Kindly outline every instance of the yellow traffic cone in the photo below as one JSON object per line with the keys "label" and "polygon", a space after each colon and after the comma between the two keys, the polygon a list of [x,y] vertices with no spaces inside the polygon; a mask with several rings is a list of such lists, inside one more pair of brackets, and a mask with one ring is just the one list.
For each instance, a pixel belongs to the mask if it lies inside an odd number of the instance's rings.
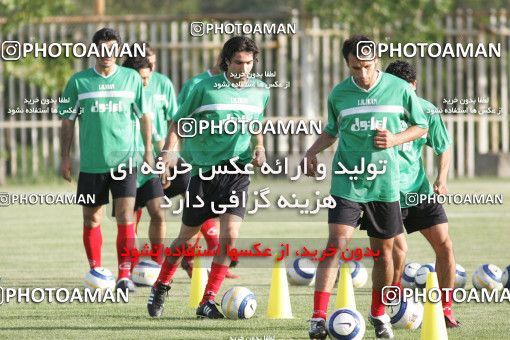
{"label": "yellow traffic cone", "polygon": [[349,263],[346,262],[341,265],[340,271],[340,276],[338,284],[337,294],[335,304],[335,309],[346,308],[350,308],[356,310],[355,296],[353,287],[351,273]]}
{"label": "yellow traffic cone", "polygon": [[203,296],[207,282],[208,277],[207,274],[207,269],[201,265],[201,260],[200,256],[195,256],[193,265],[191,282],[191,286],[189,298],[189,307],[193,308],[197,308]]}
{"label": "yellow traffic cone", "polygon": [[[427,298],[424,307],[424,315],[421,329],[421,340],[444,340],[448,339],[445,321],[444,318],[441,301],[433,303],[428,300],[428,293],[433,288],[439,289],[438,281],[436,272],[430,272],[427,274],[426,287]],[[434,294],[431,294],[432,299],[435,299]]]}
{"label": "yellow traffic cone", "polygon": [[273,267],[272,275],[267,313],[267,317],[271,319],[288,319],[292,318],[292,314],[289,290],[286,273],[286,269],[284,260],[278,262],[275,257],[274,269]]}

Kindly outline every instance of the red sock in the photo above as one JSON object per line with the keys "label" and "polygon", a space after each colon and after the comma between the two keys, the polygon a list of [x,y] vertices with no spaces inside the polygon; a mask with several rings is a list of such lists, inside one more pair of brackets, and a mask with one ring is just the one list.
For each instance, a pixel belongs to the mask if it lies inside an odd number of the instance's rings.
{"label": "red sock", "polygon": [[326,319],[328,306],[331,293],[318,291],[314,291],[314,311],[312,317],[313,318],[321,318],[325,320]]}
{"label": "red sock", "polygon": [[102,239],[102,235],[100,226],[93,228],[89,228],[84,225],[83,230],[83,241],[88,261],[91,269],[101,266],[101,255]]}
{"label": "red sock", "polygon": [[125,257],[121,256],[125,249],[126,248],[131,252],[135,245],[135,233],[134,231],[135,225],[132,223],[128,224],[118,224],[118,229],[116,247],[117,245],[118,269],[118,279],[125,278],[130,278],[131,256]]}
{"label": "red sock", "polygon": [[141,208],[137,210],[136,211],[135,213],[136,217],[136,221],[135,234],[137,234],[137,228],[139,223],[141,219],[142,214],[142,210]]}
{"label": "red sock", "polygon": [[208,219],[202,224],[201,228],[201,232],[203,235],[207,244],[208,250],[216,250],[219,244],[219,228],[216,224],[216,220],[214,219]]}
{"label": "red sock", "polygon": [[155,256],[151,256],[151,259],[161,265],[163,262],[165,257],[164,254],[164,244],[162,243],[151,243],[151,248],[152,250],[157,252],[157,255]]}
{"label": "red sock", "polygon": [[225,277],[225,275],[229,267],[224,265],[219,264],[212,262],[211,269],[203,298],[200,304],[202,304],[210,300],[214,300],[215,297],[218,292]]}
{"label": "red sock", "polygon": [[452,315],[452,309],[451,309],[453,302],[453,290],[446,291],[442,290],[441,292],[442,296],[441,295],[442,304],[444,315],[448,316]]}
{"label": "red sock", "polygon": [[385,314],[385,306],[383,303],[382,298],[382,294],[380,290],[376,290],[374,289],[373,288],[372,293],[372,294],[371,315],[374,317],[381,316]]}
{"label": "red sock", "polygon": [[171,280],[179,265],[175,264],[171,264],[165,259],[162,264],[162,267],[159,275],[157,280],[155,284],[159,283],[160,282],[168,286]]}

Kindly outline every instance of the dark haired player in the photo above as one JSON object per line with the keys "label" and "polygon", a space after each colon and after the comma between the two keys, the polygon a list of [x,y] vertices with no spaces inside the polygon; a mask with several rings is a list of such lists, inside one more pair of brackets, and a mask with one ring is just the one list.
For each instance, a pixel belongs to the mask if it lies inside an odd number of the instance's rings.
{"label": "dark haired player", "polygon": [[[59,113],[63,119],[61,133],[61,173],[64,179],[70,182],[72,169],[70,153],[73,137],[75,120],[79,119],[80,147],[80,171],[77,191],[78,195],[95,195],[95,204],[83,204],[83,240],[90,268],[101,267],[101,257],[102,235],[100,227],[104,205],[109,202],[109,191],[111,191],[115,206],[118,229],[116,246],[117,244],[118,271],[117,289],[134,290],[134,286],[130,278],[130,259],[121,256],[124,248],[131,249],[134,245],[134,227],[133,214],[136,192],[136,169],[128,169],[124,177],[117,173],[111,174],[111,169],[117,169],[120,164],[129,164],[129,159],[135,157],[136,151],[135,142],[137,134],[136,121],[140,120],[144,144],[144,160],[150,164],[154,161],[152,150],[150,117],[144,114],[145,110],[142,80],[136,71],[116,65],[116,57],[100,56],[96,61],[95,66],[72,76],[64,89],[63,96],[70,99],[68,103],[62,103],[59,107]],[[98,46],[104,44],[110,47],[114,44],[120,44],[121,40],[117,32],[109,28],[103,28],[94,34],[92,42]]]}
{"label": "dark haired player", "polygon": [[[328,218],[329,230],[328,246],[343,250],[352,237],[354,230],[359,224],[362,211],[367,224],[367,231],[371,249],[381,254],[374,263],[372,274],[372,302],[369,318],[374,325],[376,338],[394,338],[389,317],[385,312],[381,288],[392,283],[393,275],[392,249],[395,237],[403,232],[398,189],[398,155],[396,146],[418,138],[426,132],[427,121],[416,95],[409,85],[400,79],[377,70],[378,59],[375,51],[371,51],[370,60],[360,60],[359,51],[365,51],[363,41],[371,41],[365,36],[353,36],[344,42],[342,50],[343,56],[352,75],[334,87],[328,98],[328,124],[323,132],[305,155],[307,163],[308,175],[314,176],[317,163],[317,154],[333,144],[338,138],[339,142],[333,161],[333,172],[342,170],[343,174],[333,174],[330,193],[336,201],[336,207],[329,210]],[[314,308],[309,331],[310,339],[325,339],[327,335],[325,322],[330,296],[338,270],[339,252],[318,264],[314,298]],[[385,171],[375,176],[364,171],[373,165],[380,171],[385,167]],[[401,122],[406,117],[410,127],[401,133]],[[343,171],[356,169],[356,174],[350,174]],[[358,172],[358,166],[364,170]]]}
{"label": "dark haired player", "polygon": [[[151,244],[152,260],[160,264],[163,262],[163,242],[166,231],[165,216],[161,205],[164,194],[159,176],[152,174],[143,174],[140,170],[137,173],[137,190],[135,204],[135,211],[137,216],[135,228],[135,236],[137,237],[138,224],[140,219],[142,207],[146,207],[150,216],[149,233],[149,239]],[[156,146],[157,141],[156,122],[160,116],[170,118],[173,113],[173,108],[167,104],[173,93],[173,88],[169,82],[157,83],[161,86],[149,85],[154,82],[152,67],[148,58],[139,56],[140,57],[130,57],[125,60],[123,66],[136,70],[141,76],[145,94],[147,114],[151,117],[153,146]],[[137,136],[137,155],[140,155],[143,148],[143,141],[140,132]],[[132,258],[131,265],[132,269],[136,264],[138,258]],[[164,100],[159,99],[156,91],[161,92],[160,96],[165,96]],[[141,166],[141,159],[138,159],[137,165]],[[156,150],[152,152],[156,155]]]}
{"label": "dark haired player", "polygon": [[[204,180],[199,175],[200,170],[204,176],[212,175],[211,170],[219,164],[235,170],[228,160],[238,156],[238,166],[242,169],[249,163],[259,167],[265,162],[265,152],[262,135],[255,135],[255,146],[253,152],[250,145],[252,137],[248,132],[239,128],[235,134],[220,134],[209,131],[187,138],[186,145],[192,156],[192,176],[187,190],[190,199],[189,207],[184,207],[181,229],[178,238],[171,244],[171,250],[186,246],[192,246],[203,222],[210,218],[220,216],[220,252],[214,256],[208,280],[203,298],[196,312],[198,317],[215,319],[224,317],[214,300],[220,288],[229,267],[230,260],[225,251],[227,246],[234,247],[245,212],[244,204],[226,208],[225,212],[220,214],[213,212],[211,205],[228,204],[232,196],[236,196],[241,203],[249,184],[249,174],[214,174],[212,180]],[[264,83],[259,80],[248,77],[252,69],[259,51],[254,41],[244,36],[237,36],[228,40],[223,46],[220,66],[224,73],[204,80],[196,85],[174,117],[162,154],[165,162],[172,168],[177,164],[176,148],[179,137],[177,131],[180,118],[193,118],[197,123],[202,120],[218,122],[225,119],[261,120],[269,98],[269,92]],[[182,257],[167,257],[163,264],[159,277],[151,291],[147,304],[149,315],[159,318],[162,314],[165,297],[170,287],[170,282],[182,258]],[[196,196],[201,198],[204,207],[193,209],[192,205],[200,204]]]}
{"label": "dark haired player", "polygon": [[[404,226],[408,233],[420,231],[430,244],[436,255],[436,268],[440,288],[454,288],[456,268],[452,241],[448,232],[448,220],[442,205],[436,202],[417,202],[411,206],[406,198],[408,194],[429,195],[447,193],[447,177],[451,156],[451,139],[442,119],[434,105],[423,98],[418,98],[428,120],[429,129],[427,135],[399,146],[400,190],[400,201]],[[407,245],[404,234],[396,236],[393,250],[394,272],[393,285],[400,286],[401,276],[404,268],[407,249]],[[410,83],[413,89],[416,90],[416,72],[410,64],[404,61],[397,61],[389,64],[385,72],[394,75]],[[422,152],[424,145],[430,146],[438,157],[438,175],[432,188],[425,173],[422,157]],[[442,304],[447,327],[459,327],[459,322],[453,317],[452,308],[452,292],[447,296],[446,292],[442,290]],[[401,126],[405,129],[408,125],[403,121]]]}

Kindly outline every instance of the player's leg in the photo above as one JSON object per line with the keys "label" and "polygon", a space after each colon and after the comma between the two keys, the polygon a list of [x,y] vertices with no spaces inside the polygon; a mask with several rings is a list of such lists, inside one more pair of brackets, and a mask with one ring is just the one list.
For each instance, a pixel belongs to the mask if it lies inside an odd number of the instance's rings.
{"label": "player's leg", "polygon": [[118,268],[117,289],[135,291],[135,287],[131,279],[131,256],[121,256],[125,249],[132,250],[135,246],[135,219],[134,212],[137,189],[136,180],[136,171],[129,171],[122,180],[116,180],[110,175],[108,181],[108,185],[111,191],[115,208],[115,216],[117,223],[117,237],[116,244],[117,250]]}
{"label": "player's leg", "polygon": [[[167,293],[170,289],[170,284],[173,277],[180,264],[183,256],[173,256],[165,257],[157,281],[151,289],[147,305],[149,315],[153,317],[159,317],[162,315],[164,308],[164,303]],[[184,224],[182,224],[178,237],[174,240],[170,246],[171,251],[184,248],[193,247],[196,243],[196,237],[199,232],[199,228],[200,224],[192,227]]]}
{"label": "player's leg", "polygon": [[392,254],[393,259],[394,273],[392,282],[392,286],[396,286],[401,288],[401,279],[405,264],[406,255],[408,250],[407,242],[405,237],[403,233],[398,235],[394,238],[394,242]]}
{"label": "player's leg", "polygon": [[83,213],[83,241],[86,252],[89,265],[91,269],[101,266],[102,234],[100,225],[103,211],[103,206],[90,207],[84,206],[82,207]]}
{"label": "player's leg", "polygon": [[148,201],[146,204],[147,209],[150,216],[149,233],[149,240],[151,244],[151,249],[159,255],[152,256],[152,260],[160,264],[163,262],[164,258],[164,241],[166,233],[166,226],[164,212],[161,206],[161,199],[159,196],[158,198],[154,198]]}
{"label": "player's leg", "polygon": [[[228,207],[225,213],[220,216],[220,252],[213,257],[211,269],[203,298],[196,312],[198,318],[210,318],[215,319],[224,317],[218,308],[214,300],[228,271],[231,260],[226,251],[227,246],[234,247],[238,236],[241,223],[245,215],[246,208],[242,204],[235,207]],[[215,176],[213,180],[207,181],[204,187],[204,192],[208,192],[210,201],[216,204],[228,204],[232,195],[237,196],[238,202],[242,202],[244,196],[246,197],[250,181],[248,175],[242,174],[221,174]]]}
{"label": "player's leg", "polygon": [[109,196],[107,182],[107,176],[104,174],[93,174],[80,172],[78,180],[77,191],[77,195],[91,195],[95,198],[95,202],[91,205],[83,204],[82,210],[83,214],[83,241],[90,268],[101,267],[101,254],[102,240],[101,224],[103,209],[102,207],[109,202]]}
{"label": "player's leg", "polygon": [[370,202],[362,204],[364,213],[362,223],[363,228],[367,230],[370,241],[371,248],[374,253],[379,253],[378,257],[374,258],[374,263],[372,273],[372,298],[369,318],[369,322],[375,327],[375,338],[392,338],[394,337],[389,316],[385,312],[385,306],[382,293],[382,287],[392,285],[394,278],[394,265],[393,260],[394,238],[403,233],[403,228],[402,213],[400,208],[400,204],[397,200],[396,202]]}
{"label": "player's leg", "polygon": [[226,213],[220,216],[220,242],[219,246],[221,250],[219,254],[217,253],[213,258],[211,266],[211,270],[208,279],[202,300],[198,309],[197,310],[197,317],[204,318],[224,318],[223,314],[219,311],[215,302],[215,298],[224,280],[230,264],[231,260],[226,251],[227,247],[234,247],[239,234],[240,227],[242,222],[242,217],[232,214]]}
{"label": "player's leg", "polygon": [[143,184],[137,191],[136,208],[146,207],[150,217],[150,221],[148,234],[151,245],[151,252],[152,252],[158,255],[152,255],[152,260],[160,264],[162,263],[164,258],[163,249],[163,244],[166,232],[166,227],[164,211],[161,207],[162,200],[161,199],[164,195],[163,189],[159,178],[153,178]]}
{"label": "player's leg", "polygon": [[[431,245],[436,255],[436,271],[438,275],[439,288],[454,288],[456,265],[454,255],[452,242],[448,232],[448,223],[443,223],[434,225],[431,227],[421,230],[420,231],[425,237]],[[453,317],[452,309],[453,299],[452,293],[447,293],[443,290],[442,295],[442,302],[446,323],[448,327],[455,327],[459,326],[459,322]]]}
{"label": "player's leg", "polygon": [[339,197],[333,196],[336,202],[336,207],[328,211],[328,231],[329,231],[327,247],[335,247],[337,251],[334,256],[328,257],[322,261],[319,261],[316,273],[313,313],[310,320],[309,335],[310,339],[326,339],[327,333],[325,323],[328,306],[331,294],[338,272],[338,263],[342,250],[344,250],[351,239],[356,226],[358,225],[361,212],[361,208],[359,204]]}
{"label": "player's leg", "polygon": [[[168,199],[181,195],[184,201],[185,199],[185,193],[190,181],[190,176],[189,171],[185,173],[181,174],[178,173],[173,180],[171,180],[170,186],[163,190],[165,195]],[[187,273],[190,279],[192,275],[193,263],[193,256],[185,256],[181,261],[181,266]],[[180,158],[176,166],[177,170],[182,170],[184,161]],[[169,169],[170,173],[170,177],[174,175],[174,169]],[[201,235],[197,235],[197,243],[198,241]]]}
{"label": "player's leg", "polygon": [[115,199],[114,198],[117,226],[117,238],[116,242],[118,265],[117,288],[122,289],[129,289],[130,291],[134,291],[134,285],[131,280],[131,257],[122,256],[122,254],[127,248],[130,252],[135,246],[135,224],[133,211],[135,202],[135,197],[120,197]]}

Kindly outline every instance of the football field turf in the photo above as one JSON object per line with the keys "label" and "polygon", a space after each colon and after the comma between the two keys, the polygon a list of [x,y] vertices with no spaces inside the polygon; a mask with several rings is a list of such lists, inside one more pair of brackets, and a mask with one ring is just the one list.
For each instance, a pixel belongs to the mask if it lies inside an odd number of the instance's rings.
{"label": "football field turf", "polygon": [[[128,304],[73,303],[69,304],[45,303],[12,303],[0,305],[0,338],[118,338],[145,339],[160,338],[191,339],[307,339],[308,320],[312,309],[313,287],[290,287],[293,320],[270,320],[265,317],[272,271],[270,267],[244,268],[240,267],[233,270],[242,277],[236,280],[226,280],[220,292],[220,297],[228,288],[238,285],[247,287],[255,293],[258,304],[256,315],[250,320],[196,320],[194,310],[187,306],[190,281],[182,270],[178,271],[166,302],[164,316],[158,320],[148,317],[146,306],[149,288],[139,288],[135,294],[130,294]],[[77,206],[16,206],[0,208],[0,287],[81,287],[88,268],[82,242],[81,209]],[[457,262],[466,269],[468,276],[468,288],[472,287],[471,276],[476,267],[484,263],[492,263],[502,268],[510,264],[508,249],[510,242],[510,211],[508,201],[510,197],[510,182],[497,179],[454,180],[448,185],[451,193],[487,193],[504,194],[504,205],[464,206],[446,205]],[[510,303],[456,304],[453,310],[462,324],[461,328],[449,330],[449,339],[508,339],[510,332]],[[261,238],[325,238],[327,234],[325,214],[314,217],[283,217],[280,211],[272,210],[259,220],[253,217],[241,227],[241,237],[253,240]],[[113,219],[105,217],[102,224],[103,236],[103,266],[113,271],[116,266],[115,243],[116,227]],[[408,260],[422,263],[433,262],[433,251],[418,233],[407,237],[409,245]],[[272,192],[289,192],[291,187],[302,193],[317,189],[327,192],[327,183],[318,185],[306,181],[297,185],[280,182],[262,183],[255,179],[250,190],[269,186]],[[2,188],[2,192],[74,192],[75,186],[63,185],[49,186],[9,186]],[[371,294],[371,278],[364,287],[355,290],[357,308],[365,318],[368,312]],[[397,339],[419,339],[420,331],[395,330]],[[175,237],[180,224],[177,216],[168,222],[167,233],[169,238]],[[146,235],[148,221],[145,217],[140,228],[141,236]],[[366,338],[373,338],[373,328],[367,324]],[[356,237],[365,239],[364,233],[357,231]],[[335,298],[334,293],[330,302],[331,313]]]}

